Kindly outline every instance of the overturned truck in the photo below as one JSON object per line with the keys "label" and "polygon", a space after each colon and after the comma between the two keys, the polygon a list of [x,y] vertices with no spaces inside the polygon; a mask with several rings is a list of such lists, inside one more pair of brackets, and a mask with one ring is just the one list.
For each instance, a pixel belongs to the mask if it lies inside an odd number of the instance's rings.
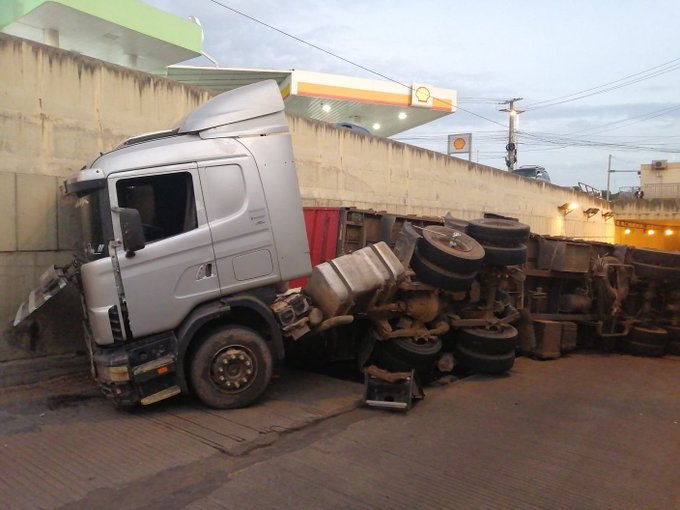
{"label": "overturned truck", "polygon": [[309,211],[303,211],[283,103],[276,83],[270,80],[222,94],[197,109],[172,130],[135,137],[99,157],[64,181],[64,191],[82,215],[83,243],[70,266],[51,268],[16,314],[16,326],[70,281],[81,291],[92,374],[105,394],[119,405],[149,404],[183,393],[192,393],[206,405],[220,409],[247,406],[258,398],[269,384],[274,364],[285,358],[318,362],[352,358],[361,370],[408,373],[424,381],[456,369],[496,374],[510,370],[518,352],[548,359],[579,346],[629,350],[632,354],[655,355],[678,350],[680,255],[530,235],[529,228],[512,219],[494,216],[468,222],[447,218],[406,218],[347,209],[332,210],[335,221],[320,226],[324,242],[313,239]]}
{"label": "overturned truck", "polygon": [[[303,291],[328,314],[338,313],[339,303],[355,317],[352,330],[339,328],[325,334],[327,338],[302,337],[300,348],[290,351],[310,361],[343,359],[349,351],[357,353],[359,366],[375,365],[390,371],[415,370],[423,381],[452,370],[497,374],[510,370],[518,353],[547,361],[580,348],[648,356],[680,353],[680,254],[610,244],[531,234],[528,227],[512,219],[492,215],[469,222],[452,218],[410,218],[342,208],[330,217],[340,218],[333,225],[338,241],[330,250],[340,253],[356,250],[358,242],[388,242],[404,268],[399,278],[364,277],[356,284],[357,276],[370,267],[358,255],[376,245],[316,266]],[[306,212],[306,216],[330,215],[327,208]],[[353,350],[346,347],[350,338],[356,343]],[[312,246],[323,252],[311,236]],[[361,285],[369,280],[374,282],[372,286]]]}

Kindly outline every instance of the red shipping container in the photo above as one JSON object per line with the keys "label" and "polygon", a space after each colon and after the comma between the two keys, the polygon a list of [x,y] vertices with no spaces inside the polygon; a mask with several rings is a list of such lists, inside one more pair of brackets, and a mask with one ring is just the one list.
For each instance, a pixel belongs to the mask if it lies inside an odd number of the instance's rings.
{"label": "red shipping container", "polygon": [[[323,207],[305,207],[303,211],[312,266],[315,266],[321,263],[336,258],[341,214],[341,208]],[[302,278],[289,282],[290,287],[302,287],[306,282],[307,278]]]}

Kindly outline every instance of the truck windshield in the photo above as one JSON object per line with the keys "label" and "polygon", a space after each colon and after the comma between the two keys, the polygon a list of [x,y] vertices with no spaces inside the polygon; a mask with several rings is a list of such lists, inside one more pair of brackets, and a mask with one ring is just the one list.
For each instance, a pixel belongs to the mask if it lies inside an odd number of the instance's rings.
{"label": "truck windshield", "polygon": [[102,200],[103,194],[100,189],[77,199],[75,206],[80,212],[80,216],[82,228],[82,243],[79,251],[85,262],[91,261],[108,256],[107,240],[104,234],[102,208]]}

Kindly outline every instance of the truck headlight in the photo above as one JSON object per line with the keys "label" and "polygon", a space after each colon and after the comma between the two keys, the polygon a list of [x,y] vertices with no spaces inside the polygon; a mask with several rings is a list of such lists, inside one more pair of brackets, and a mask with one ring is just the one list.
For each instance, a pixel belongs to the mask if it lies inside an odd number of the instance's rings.
{"label": "truck headlight", "polygon": [[96,376],[97,380],[105,382],[126,382],[130,380],[130,373],[128,369],[128,358],[126,352],[110,353],[100,353],[95,353],[95,360]]}

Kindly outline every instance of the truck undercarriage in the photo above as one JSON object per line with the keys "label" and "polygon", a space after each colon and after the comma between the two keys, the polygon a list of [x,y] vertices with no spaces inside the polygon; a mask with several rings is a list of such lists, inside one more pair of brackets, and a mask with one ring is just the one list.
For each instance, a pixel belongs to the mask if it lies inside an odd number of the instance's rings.
{"label": "truck undercarriage", "polygon": [[[353,318],[353,325],[321,333],[296,317],[301,330],[288,333],[289,354],[299,360],[316,363],[357,357],[358,367],[384,382],[395,379],[383,372],[401,372],[406,380],[412,370],[422,382],[453,372],[501,374],[511,369],[517,354],[527,355],[542,360],[555,359],[578,348],[650,356],[680,353],[680,254],[532,234],[526,224],[494,215],[469,222],[453,219],[431,219],[400,217],[345,208],[339,215],[336,253],[341,256],[316,266],[300,295],[309,297],[308,310],[319,307],[324,318],[348,315]],[[389,256],[374,257],[388,252],[386,242],[393,247],[395,258],[404,265],[400,269]],[[328,214],[328,210],[322,209],[309,213]]]}

